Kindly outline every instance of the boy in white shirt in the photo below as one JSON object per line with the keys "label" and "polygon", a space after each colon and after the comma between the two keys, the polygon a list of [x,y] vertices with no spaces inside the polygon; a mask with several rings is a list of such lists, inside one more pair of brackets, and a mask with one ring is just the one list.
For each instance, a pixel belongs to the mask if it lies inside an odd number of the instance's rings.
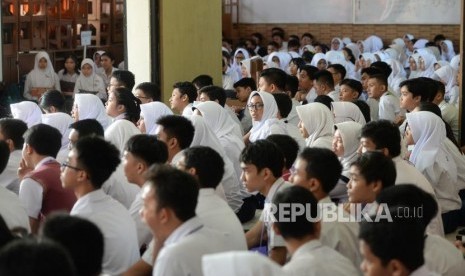
{"label": "boy in white shirt", "polygon": [[379,108],[378,119],[384,119],[389,120],[397,124],[403,120],[403,116],[400,109],[400,103],[398,98],[387,91],[388,86],[387,82],[387,78],[382,74],[370,75],[367,82],[368,86],[368,97],[379,101]]}

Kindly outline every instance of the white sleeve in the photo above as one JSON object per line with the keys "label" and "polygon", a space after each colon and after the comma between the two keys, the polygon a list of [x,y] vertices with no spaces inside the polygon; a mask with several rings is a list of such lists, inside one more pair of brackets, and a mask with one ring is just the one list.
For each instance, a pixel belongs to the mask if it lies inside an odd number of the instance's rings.
{"label": "white sleeve", "polygon": [[152,240],[147,247],[146,251],[144,253],[141,258],[144,262],[153,267],[153,262],[154,264],[153,257],[153,252],[155,241],[153,238]]}
{"label": "white sleeve", "polygon": [[19,198],[21,202],[26,208],[26,212],[28,216],[32,218],[37,219],[42,208],[43,191],[43,187],[39,183],[34,180],[30,178],[26,178],[20,183]]}
{"label": "white sleeve", "polygon": [[24,98],[31,100],[33,99],[32,95],[31,94],[32,85],[31,74],[29,73],[26,78],[23,94]]}
{"label": "white sleeve", "polygon": [[392,122],[395,120],[395,109],[393,105],[391,103],[390,105],[389,99],[385,96],[384,96],[380,98],[379,105],[379,119],[383,119],[388,120]]}

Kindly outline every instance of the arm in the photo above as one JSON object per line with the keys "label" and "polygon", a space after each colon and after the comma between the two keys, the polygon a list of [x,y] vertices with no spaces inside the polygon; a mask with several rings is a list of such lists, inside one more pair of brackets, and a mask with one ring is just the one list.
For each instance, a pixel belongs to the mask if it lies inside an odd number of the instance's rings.
{"label": "arm", "polygon": [[282,266],[283,265],[286,263],[287,251],[286,247],[275,247],[271,249],[269,253],[269,258],[277,263]]}
{"label": "arm", "polygon": [[58,75],[55,72],[54,77],[54,88],[59,91],[61,91],[60,79]]}
{"label": "arm", "polygon": [[246,240],[248,249],[249,249],[260,244],[260,240],[261,232],[263,227],[263,223],[262,221],[258,221],[249,231],[245,233]]}
{"label": "arm", "polygon": [[39,183],[34,180],[30,178],[24,178],[21,182],[19,194],[19,198],[24,207],[25,205],[26,212],[29,217],[30,224],[31,228],[31,233],[36,234],[39,227],[39,222],[38,218],[42,207],[43,192],[43,188]]}
{"label": "arm", "polygon": [[24,87],[23,97],[29,100],[33,100],[34,99],[30,93],[30,92],[32,88],[32,82],[30,73],[29,73],[26,78],[25,84]]}

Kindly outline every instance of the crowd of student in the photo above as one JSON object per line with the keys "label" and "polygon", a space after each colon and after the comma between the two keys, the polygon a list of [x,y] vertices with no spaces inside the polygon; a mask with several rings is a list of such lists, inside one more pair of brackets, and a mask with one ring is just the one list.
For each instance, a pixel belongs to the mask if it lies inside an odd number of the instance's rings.
{"label": "crowd of student", "polygon": [[[56,76],[46,53],[37,53],[35,69],[28,75],[24,92],[25,101],[10,105],[12,118],[0,118],[0,275],[392,275],[462,275],[465,270],[464,249],[461,243],[454,245],[443,237],[465,224],[464,198],[465,180],[465,159],[457,142],[458,124],[456,78],[459,58],[454,55],[452,44],[444,39],[436,46],[408,35],[384,49],[381,39],[373,36],[356,43],[336,38],[331,41],[331,50],[325,51],[325,45],[315,43],[309,34],[283,42],[284,33],[277,28],[265,53],[258,40],[247,40],[234,51],[223,48],[223,87],[214,86],[212,78],[206,75],[174,84],[168,106],[161,102],[160,89],[153,83],[135,84],[134,76],[130,71],[113,69],[111,54],[98,52],[100,62],[84,59],[78,72],[75,57],[66,58],[65,69]],[[253,73],[251,64],[257,59],[264,55],[265,70]],[[229,97],[243,104],[228,105]],[[296,210],[297,206],[306,206],[304,213]]]}

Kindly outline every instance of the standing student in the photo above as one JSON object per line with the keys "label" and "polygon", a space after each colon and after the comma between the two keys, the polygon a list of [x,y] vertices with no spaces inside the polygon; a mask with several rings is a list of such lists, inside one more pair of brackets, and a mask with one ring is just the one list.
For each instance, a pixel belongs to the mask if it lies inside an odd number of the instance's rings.
{"label": "standing student", "polygon": [[367,84],[368,86],[368,93],[369,97],[379,102],[379,106],[378,117],[375,119],[384,119],[389,120],[398,124],[403,120],[403,116],[400,109],[400,104],[398,98],[387,91],[388,87],[387,81],[387,77],[380,74],[369,76]]}
{"label": "standing student", "polygon": [[46,90],[52,89],[61,90],[59,78],[55,72],[49,56],[47,52],[42,51],[36,54],[34,64],[34,69],[29,72],[26,78],[23,95],[25,99],[37,101]]}
{"label": "standing student", "polygon": [[172,94],[169,100],[172,109],[177,112],[182,114],[184,116],[189,116],[193,114],[192,107],[193,102],[197,99],[197,91],[195,87],[192,83],[188,82],[178,82],[173,85],[173,89]]}
{"label": "standing student", "polygon": [[106,101],[107,97],[105,86],[103,79],[97,74],[95,65],[91,59],[85,58],[81,63],[81,73],[77,79],[74,89],[74,94],[83,93],[89,93],[98,96],[101,100]]}

